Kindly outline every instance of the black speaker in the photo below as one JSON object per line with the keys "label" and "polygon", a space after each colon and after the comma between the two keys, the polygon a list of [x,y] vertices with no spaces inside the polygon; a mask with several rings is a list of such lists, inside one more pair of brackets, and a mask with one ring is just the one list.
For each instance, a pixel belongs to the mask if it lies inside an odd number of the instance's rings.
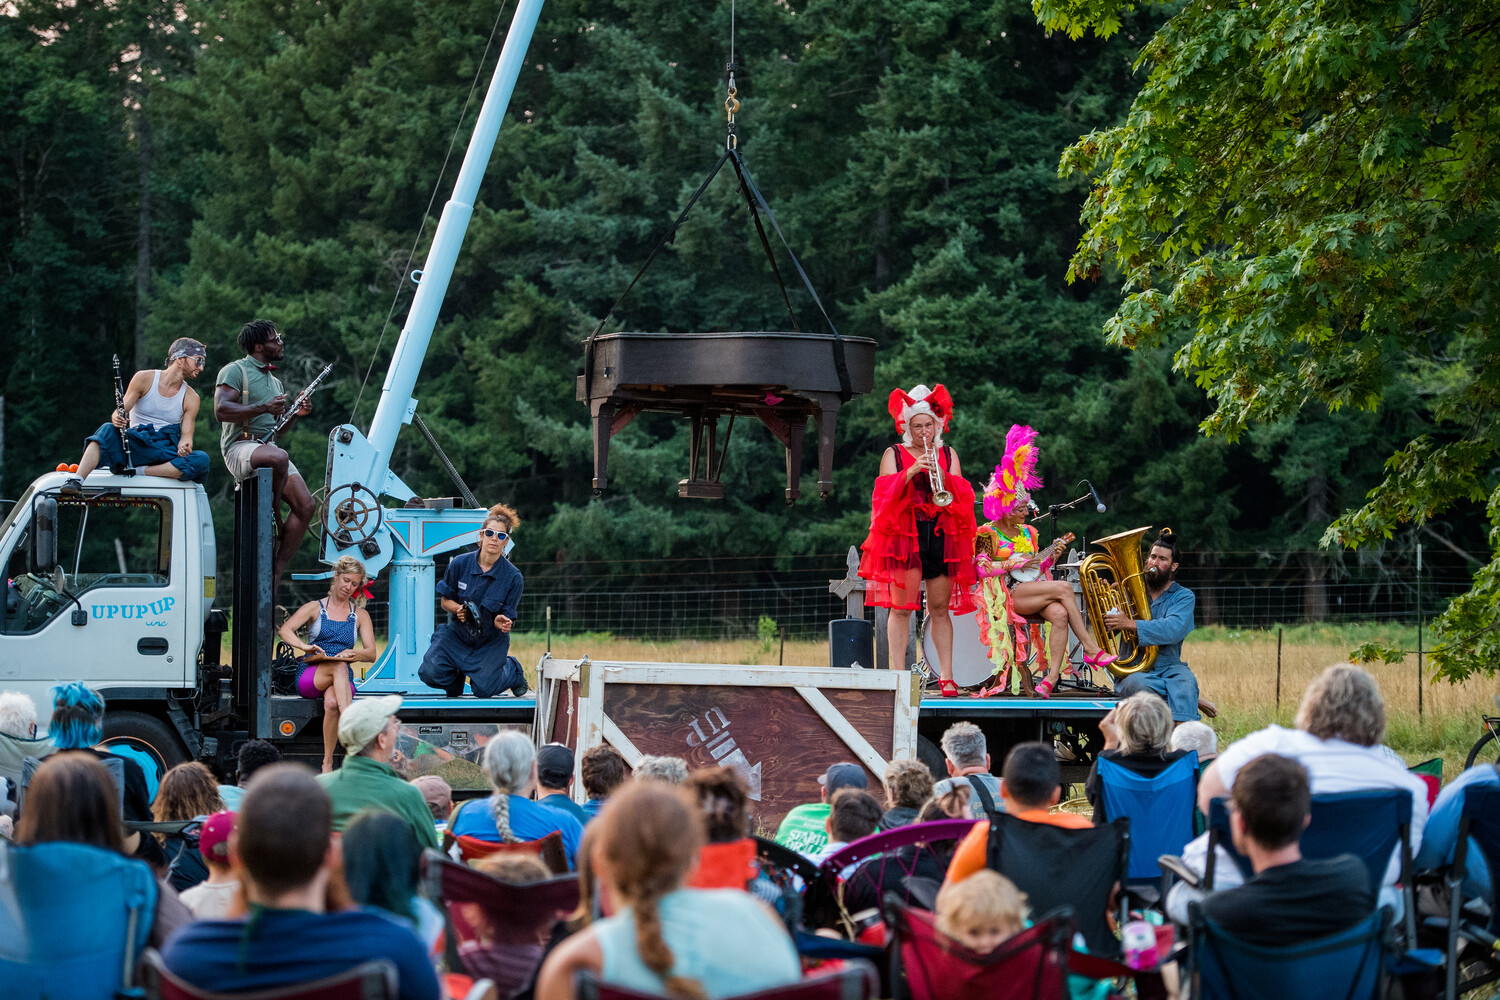
{"label": "black speaker", "polygon": [[875,667],[874,626],[872,621],[850,618],[830,620],[829,632],[830,667],[850,667],[856,664],[868,668]]}

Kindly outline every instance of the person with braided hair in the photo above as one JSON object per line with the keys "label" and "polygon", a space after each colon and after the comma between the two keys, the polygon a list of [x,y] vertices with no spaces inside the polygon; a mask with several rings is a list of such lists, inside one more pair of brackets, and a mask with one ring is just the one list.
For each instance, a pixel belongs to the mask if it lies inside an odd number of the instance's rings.
{"label": "person with braided hair", "polygon": [[574,1000],[574,975],[586,969],[605,983],[682,1000],[706,1000],[793,984],[801,978],[800,960],[784,926],[769,909],[738,889],[690,889],[683,886],[705,839],[703,816],[682,790],[656,782],[634,783],[616,794],[593,826],[599,837],[593,860],[608,897],[619,909],[563,942],[544,963],[537,981],[536,1000]]}
{"label": "person with braided hair", "polygon": [[453,837],[468,836],[491,842],[518,843],[536,840],[557,830],[561,833],[568,864],[576,870],[576,854],[583,831],[582,825],[568,813],[534,802],[529,796],[537,784],[536,752],[529,737],[517,730],[503,730],[486,744],[482,761],[493,791],[489,799],[464,802],[450,817],[448,831]]}

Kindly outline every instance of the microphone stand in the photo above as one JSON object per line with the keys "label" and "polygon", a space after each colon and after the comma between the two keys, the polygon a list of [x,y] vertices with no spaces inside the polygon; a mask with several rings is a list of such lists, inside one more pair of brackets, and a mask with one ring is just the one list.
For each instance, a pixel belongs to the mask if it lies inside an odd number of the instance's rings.
{"label": "microphone stand", "polygon": [[1072,510],[1085,503],[1093,501],[1091,493],[1086,493],[1081,496],[1065,503],[1049,505],[1045,513],[1039,515],[1030,523],[1035,524],[1042,520],[1047,520],[1049,524],[1049,534],[1052,539],[1058,537],[1057,530],[1057,514]]}

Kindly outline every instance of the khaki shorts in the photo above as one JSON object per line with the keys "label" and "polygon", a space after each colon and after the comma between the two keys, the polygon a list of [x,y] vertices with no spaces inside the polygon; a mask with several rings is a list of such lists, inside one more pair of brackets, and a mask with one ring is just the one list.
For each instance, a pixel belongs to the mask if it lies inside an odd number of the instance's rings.
{"label": "khaki shorts", "polygon": [[[253,472],[251,458],[255,450],[262,445],[257,441],[252,439],[233,442],[223,453],[224,464],[237,483],[241,482]],[[288,460],[288,475],[299,475],[298,471],[294,464]]]}

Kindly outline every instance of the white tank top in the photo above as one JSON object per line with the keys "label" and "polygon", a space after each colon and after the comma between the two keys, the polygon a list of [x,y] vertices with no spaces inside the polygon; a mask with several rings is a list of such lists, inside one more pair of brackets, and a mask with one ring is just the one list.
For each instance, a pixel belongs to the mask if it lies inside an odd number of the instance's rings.
{"label": "white tank top", "polygon": [[176,395],[169,398],[162,396],[157,389],[162,371],[158,370],[153,373],[153,379],[151,387],[132,408],[130,418],[130,426],[149,425],[160,427],[181,423],[185,404],[186,384],[180,386]]}

